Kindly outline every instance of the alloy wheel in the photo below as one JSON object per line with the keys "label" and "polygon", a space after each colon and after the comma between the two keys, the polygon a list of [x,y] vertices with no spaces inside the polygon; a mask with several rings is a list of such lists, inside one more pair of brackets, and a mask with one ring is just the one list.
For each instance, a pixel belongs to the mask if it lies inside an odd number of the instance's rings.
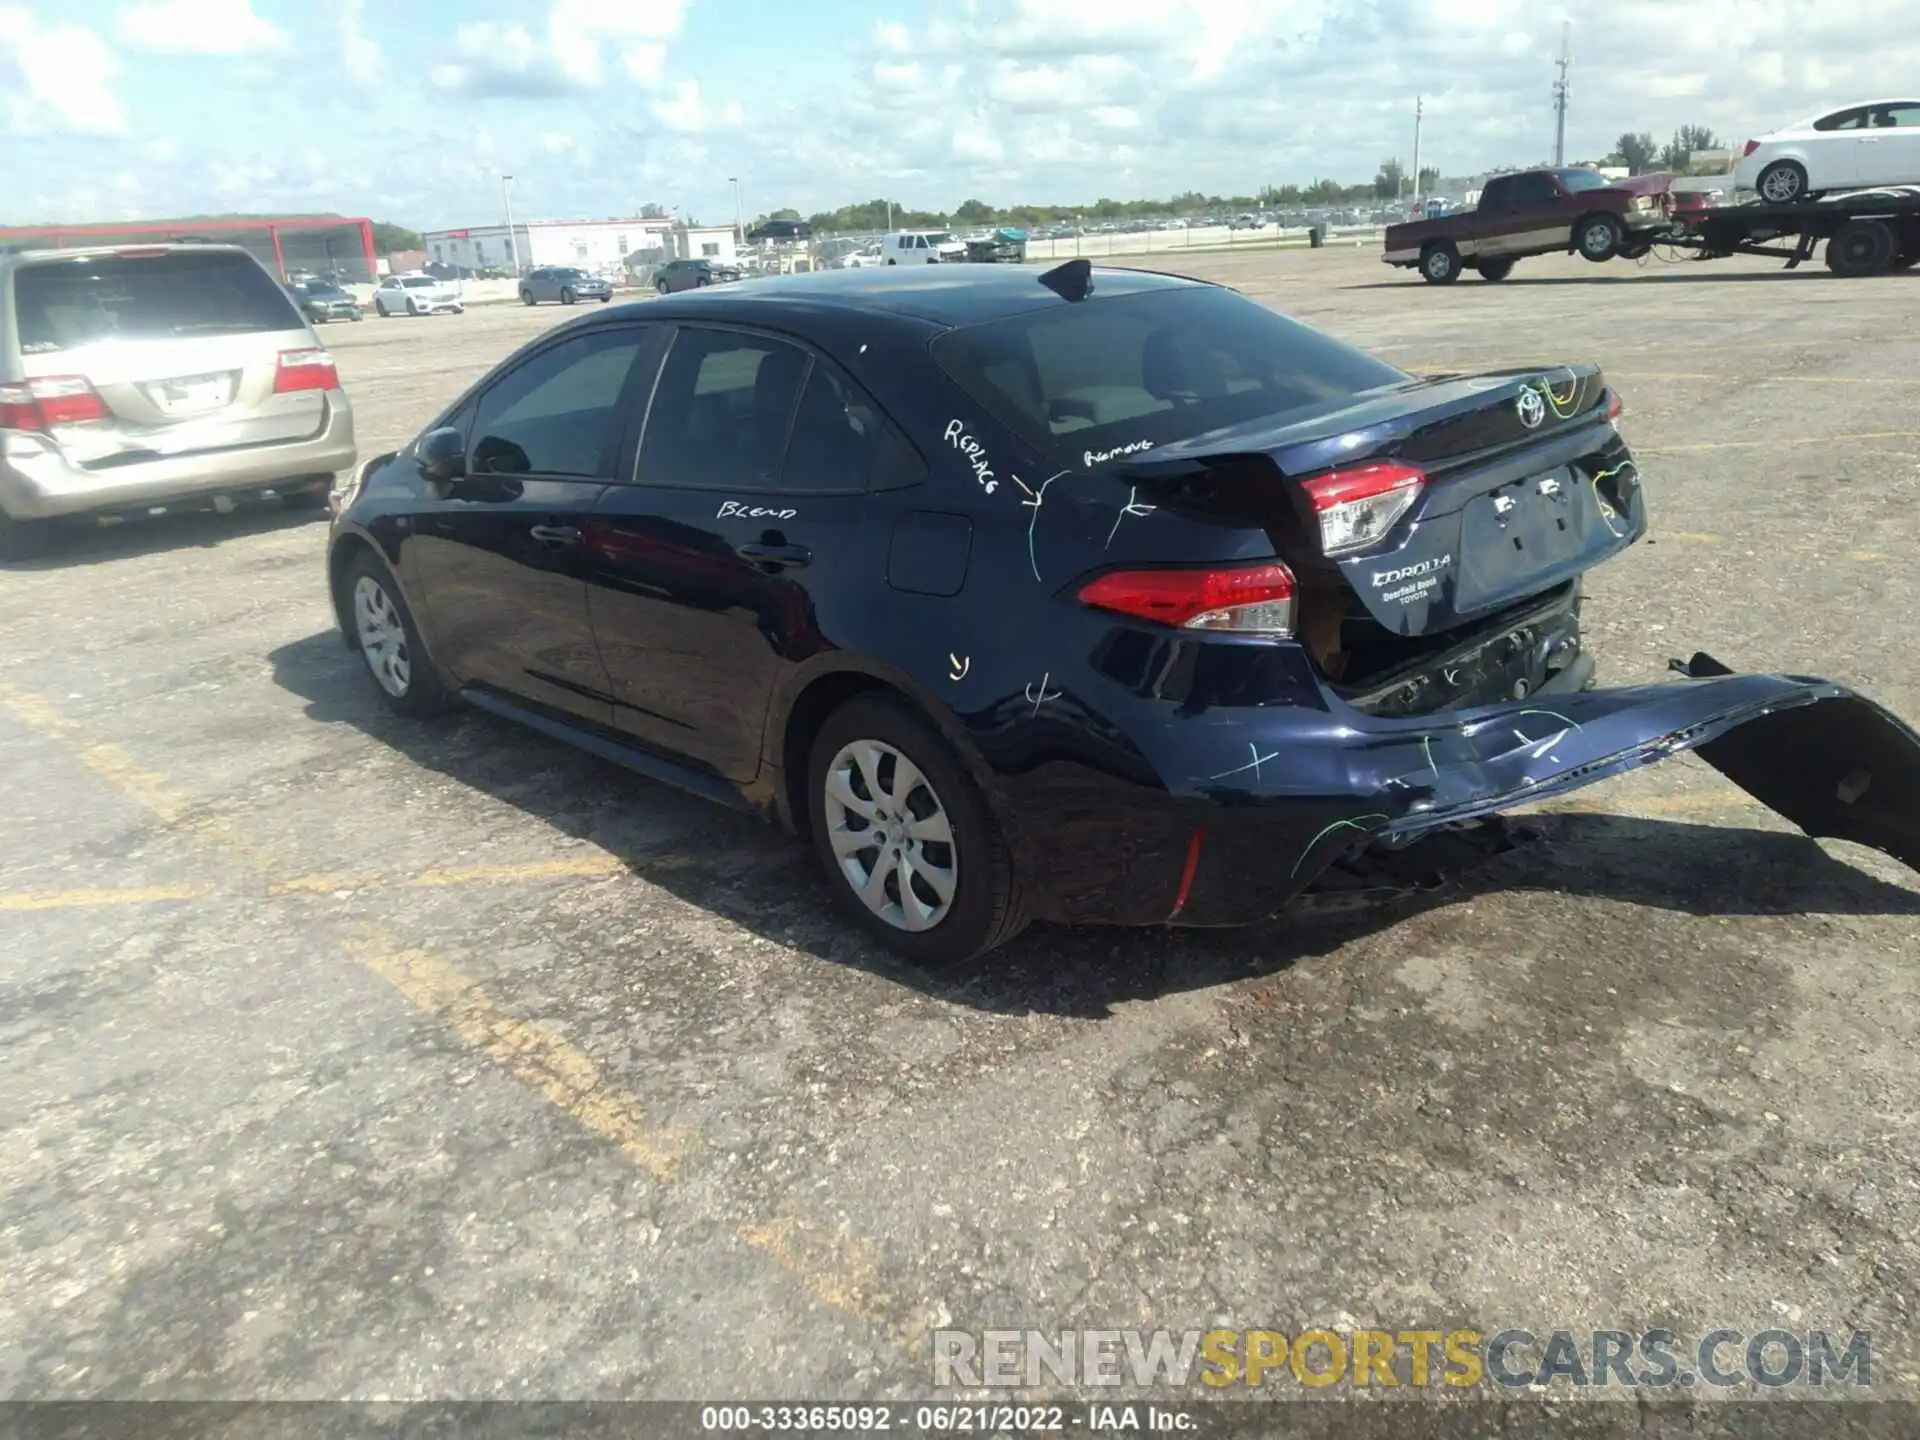
{"label": "alloy wheel", "polygon": [[392,600],[377,580],[368,574],[357,578],[354,590],[354,612],[356,632],[362,654],[376,682],[390,695],[397,699],[407,696],[411,681],[410,657],[404,624]]}
{"label": "alloy wheel", "polygon": [[957,889],[958,857],[948,812],[925,774],[894,746],[866,738],[843,745],[827,768],[824,799],[828,838],[842,875],[862,903],[876,916],[894,929],[919,933],[940,924],[951,910]]}

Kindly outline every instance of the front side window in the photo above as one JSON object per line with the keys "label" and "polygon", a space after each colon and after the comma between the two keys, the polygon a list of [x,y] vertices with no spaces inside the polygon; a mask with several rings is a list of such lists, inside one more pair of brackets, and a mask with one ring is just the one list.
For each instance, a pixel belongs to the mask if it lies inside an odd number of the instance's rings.
{"label": "front side window", "polygon": [[777,487],[780,465],[799,392],[809,367],[809,354],[795,345],[761,335],[686,326],[677,333],[654,390],[638,460],[637,480],[647,485],[725,490],[770,490]]}
{"label": "front side window", "polygon": [[1572,170],[1558,173],[1560,182],[1568,192],[1573,193],[1608,188],[1611,183],[1602,175],[1592,170]]}
{"label": "front side window", "polygon": [[500,379],[480,397],[470,434],[468,469],[477,474],[529,474],[600,478],[607,475],[611,451],[618,441],[625,417],[619,402],[644,336],[639,329],[591,330],[536,353]]}
{"label": "front side window", "polygon": [[1874,112],[1872,122],[1875,128],[1920,128],[1920,102],[1881,107]]}
{"label": "front side window", "polygon": [[1408,374],[1224,288],[1195,286],[1056,305],[951,331],[934,342],[932,353],[946,375],[1012,433],[1059,464],[1079,466],[1113,451],[1143,449],[1350,399],[1366,391],[1407,382]]}

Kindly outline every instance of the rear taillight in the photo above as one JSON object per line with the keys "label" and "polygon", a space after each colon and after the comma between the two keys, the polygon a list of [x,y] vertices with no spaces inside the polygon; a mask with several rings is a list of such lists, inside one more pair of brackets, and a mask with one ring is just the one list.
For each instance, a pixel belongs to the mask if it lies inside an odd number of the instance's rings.
{"label": "rear taillight", "polygon": [[1749,139],[1745,144],[1742,151],[1742,158],[1750,156],[1759,148],[1761,142],[1756,139]]}
{"label": "rear taillight", "polygon": [[43,431],[58,427],[106,419],[108,413],[105,404],[90,382],[82,376],[38,377],[23,383],[0,385],[0,428]]}
{"label": "rear taillight", "polygon": [[1295,577],[1285,564],[1271,562],[1226,568],[1133,570],[1105,573],[1078,592],[1082,602],[1092,607],[1178,628],[1283,638],[1292,635]]}
{"label": "rear taillight", "polygon": [[1319,518],[1323,553],[1334,556],[1361,550],[1380,541],[1415,503],[1426,483],[1426,475],[1415,467],[1383,461],[1307,478],[1301,483]]}
{"label": "rear taillight", "polygon": [[1605,415],[1608,422],[1618,421],[1623,412],[1623,402],[1617,392],[1609,390]]}
{"label": "rear taillight", "polygon": [[340,389],[340,384],[335,364],[329,352],[320,348],[305,348],[280,352],[274,388],[275,393]]}

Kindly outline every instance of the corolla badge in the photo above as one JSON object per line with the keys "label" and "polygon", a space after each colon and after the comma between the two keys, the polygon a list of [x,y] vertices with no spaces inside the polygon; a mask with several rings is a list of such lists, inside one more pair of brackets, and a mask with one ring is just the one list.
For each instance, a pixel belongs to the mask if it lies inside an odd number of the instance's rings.
{"label": "corolla badge", "polygon": [[1538,428],[1544,421],[1546,413],[1546,402],[1534,388],[1528,387],[1521,391],[1516,402],[1516,411],[1523,426],[1529,430]]}

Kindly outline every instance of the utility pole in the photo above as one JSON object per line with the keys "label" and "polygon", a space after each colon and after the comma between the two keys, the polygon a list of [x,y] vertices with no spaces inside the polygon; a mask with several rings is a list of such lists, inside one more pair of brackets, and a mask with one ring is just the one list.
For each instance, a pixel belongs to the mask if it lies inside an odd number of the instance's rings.
{"label": "utility pole", "polygon": [[1570,95],[1569,69],[1571,64],[1570,45],[1570,21],[1563,24],[1563,43],[1561,53],[1557,62],[1558,76],[1553,88],[1556,123],[1556,133],[1554,151],[1554,166],[1559,167],[1565,164],[1565,139],[1567,112]]}
{"label": "utility pole", "polygon": [[729,177],[729,183],[733,186],[736,205],[736,250],[743,250],[745,245],[742,201],[741,196],[741,183],[738,177]]}
{"label": "utility pole", "polygon": [[1417,96],[1413,148],[1413,182],[1412,194],[1414,211],[1419,212],[1422,172],[1421,135],[1423,112],[1423,97]]}
{"label": "utility pole", "polygon": [[521,272],[521,263],[511,201],[511,188],[514,178],[512,174],[504,174],[501,178],[507,230],[514,274],[517,278]]}

